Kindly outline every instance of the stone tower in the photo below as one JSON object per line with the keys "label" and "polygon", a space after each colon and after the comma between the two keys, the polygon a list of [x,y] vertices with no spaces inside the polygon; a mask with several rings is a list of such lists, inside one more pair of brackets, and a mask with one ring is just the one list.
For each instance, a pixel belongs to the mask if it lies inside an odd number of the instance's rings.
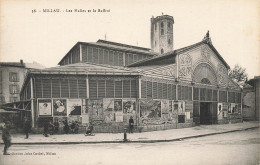
{"label": "stone tower", "polygon": [[172,16],[166,15],[162,15],[160,16],[155,17],[157,18],[152,17],[151,20],[151,49],[155,52],[162,54],[173,50],[173,28],[174,20]]}

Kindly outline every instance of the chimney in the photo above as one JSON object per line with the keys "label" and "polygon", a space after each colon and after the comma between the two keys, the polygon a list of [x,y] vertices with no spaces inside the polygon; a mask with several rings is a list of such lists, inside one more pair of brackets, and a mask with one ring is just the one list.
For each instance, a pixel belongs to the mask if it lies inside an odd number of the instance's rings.
{"label": "chimney", "polygon": [[20,59],[20,62],[23,66],[23,61],[24,60]]}

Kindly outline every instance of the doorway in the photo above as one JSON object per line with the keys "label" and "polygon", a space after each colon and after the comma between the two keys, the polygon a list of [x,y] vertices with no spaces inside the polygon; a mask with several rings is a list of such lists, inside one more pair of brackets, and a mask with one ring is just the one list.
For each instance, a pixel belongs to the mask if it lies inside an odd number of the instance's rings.
{"label": "doorway", "polygon": [[216,124],[217,122],[217,105],[216,103],[208,102],[201,102],[200,105],[200,124],[206,124],[204,125],[211,124]]}

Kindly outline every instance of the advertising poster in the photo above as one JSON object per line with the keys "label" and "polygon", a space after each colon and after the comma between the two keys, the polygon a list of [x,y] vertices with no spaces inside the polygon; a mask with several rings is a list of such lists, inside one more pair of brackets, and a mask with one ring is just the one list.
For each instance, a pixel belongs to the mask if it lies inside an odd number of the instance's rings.
{"label": "advertising poster", "polygon": [[218,120],[221,120],[223,117],[223,103],[218,103],[218,113],[217,111],[218,116]]}
{"label": "advertising poster", "polygon": [[123,122],[123,112],[115,112],[116,120],[116,122]]}
{"label": "advertising poster", "polygon": [[88,114],[88,101],[87,103],[88,100],[87,99],[83,99],[82,102],[82,114]]}
{"label": "advertising poster", "polygon": [[123,113],[126,114],[136,114],[136,101],[134,100],[123,100]]}
{"label": "advertising poster", "polygon": [[82,100],[80,99],[68,99],[67,102],[68,115],[81,115],[82,107]]}
{"label": "advertising poster", "polygon": [[46,99],[42,100],[38,100],[38,104],[39,116],[51,116],[52,114],[52,112],[51,99]]}
{"label": "advertising poster", "polygon": [[103,106],[104,104],[103,108],[104,106],[104,111],[113,111],[114,107],[114,99],[104,98],[103,101]]}
{"label": "advertising poster", "polygon": [[161,116],[161,101],[154,100],[150,100],[150,99],[148,100],[140,100],[140,123],[144,125],[149,124],[158,124],[162,123]]}
{"label": "advertising poster", "polygon": [[122,112],[122,100],[120,99],[115,99],[114,102],[114,111],[117,112]]}
{"label": "advertising poster", "polygon": [[89,123],[89,115],[85,114],[81,116],[82,120],[81,118],[82,124],[86,124]]}
{"label": "advertising poster", "polygon": [[88,105],[89,113],[95,118],[102,118],[103,114],[103,104],[102,100],[88,100]]}
{"label": "advertising poster", "polygon": [[56,116],[67,116],[66,100],[67,99],[53,99],[53,115]]}
{"label": "advertising poster", "polygon": [[162,114],[168,114],[169,112],[169,101],[167,100],[162,100],[161,102],[161,106]]}
{"label": "advertising poster", "polygon": [[182,114],[186,113],[185,112],[185,102],[183,101],[179,101],[178,104],[178,111],[179,115]]}
{"label": "advertising poster", "polygon": [[186,119],[190,119],[191,117],[190,112],[185,112]]}
{"label": "advertising poster", "polygon": [[115,112],[113,111],[106,111],[104,112],[105,118],[105,123],[109,123],[114,122],[116,117],[115,116]]}

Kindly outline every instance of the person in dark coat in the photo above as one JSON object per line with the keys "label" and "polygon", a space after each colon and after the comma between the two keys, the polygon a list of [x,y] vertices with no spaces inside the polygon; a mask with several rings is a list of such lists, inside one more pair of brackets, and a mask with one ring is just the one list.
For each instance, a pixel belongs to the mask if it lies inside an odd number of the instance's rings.
{"label": "person in dark coat", "polygon": [[43,135],[46,137],[48,137],[49,124],[48,120],[45,120],[44,125],[44,131]]}
{"label": "person in dark coat", "polygon": [[92,135],[92,132],[94,128],[92,124],[92,123],[91,121],[86,129],[86,133],[85,136]]}
{"label": "person in dark coat", "polygon": [[5,144],[4,149],[3,155],[9,155],[11,154],[7,153],[7,149],[11,146],[11,136],[9,132],[9,123],[5,123],[5,124],[2,131],[2,139],[4,143]]}
{"label": "person in dark coat", "polygon": [[26,135],[25,139],[28,139],[29,137],[29,133],[31,129],[31,123],[29,119],[27,118],[25,118],[24,127],[24,131]]}
{"label": "person in dark coat", "polygon": [[63,121],[64,126],[63,129],[66,135],[67,133],[68,135],[69,130],[69,126],[67,120]]}
{"label": "person in dark coat", "polygon": [[129,133],[133,133],[134,121],[132,115],[129,120]]}
{"label": "person in dark coat", "polygon": [[58,120],[55,120],[54,125],[54,132],[57,133],[58,133],[59,129],[59,124]]}

